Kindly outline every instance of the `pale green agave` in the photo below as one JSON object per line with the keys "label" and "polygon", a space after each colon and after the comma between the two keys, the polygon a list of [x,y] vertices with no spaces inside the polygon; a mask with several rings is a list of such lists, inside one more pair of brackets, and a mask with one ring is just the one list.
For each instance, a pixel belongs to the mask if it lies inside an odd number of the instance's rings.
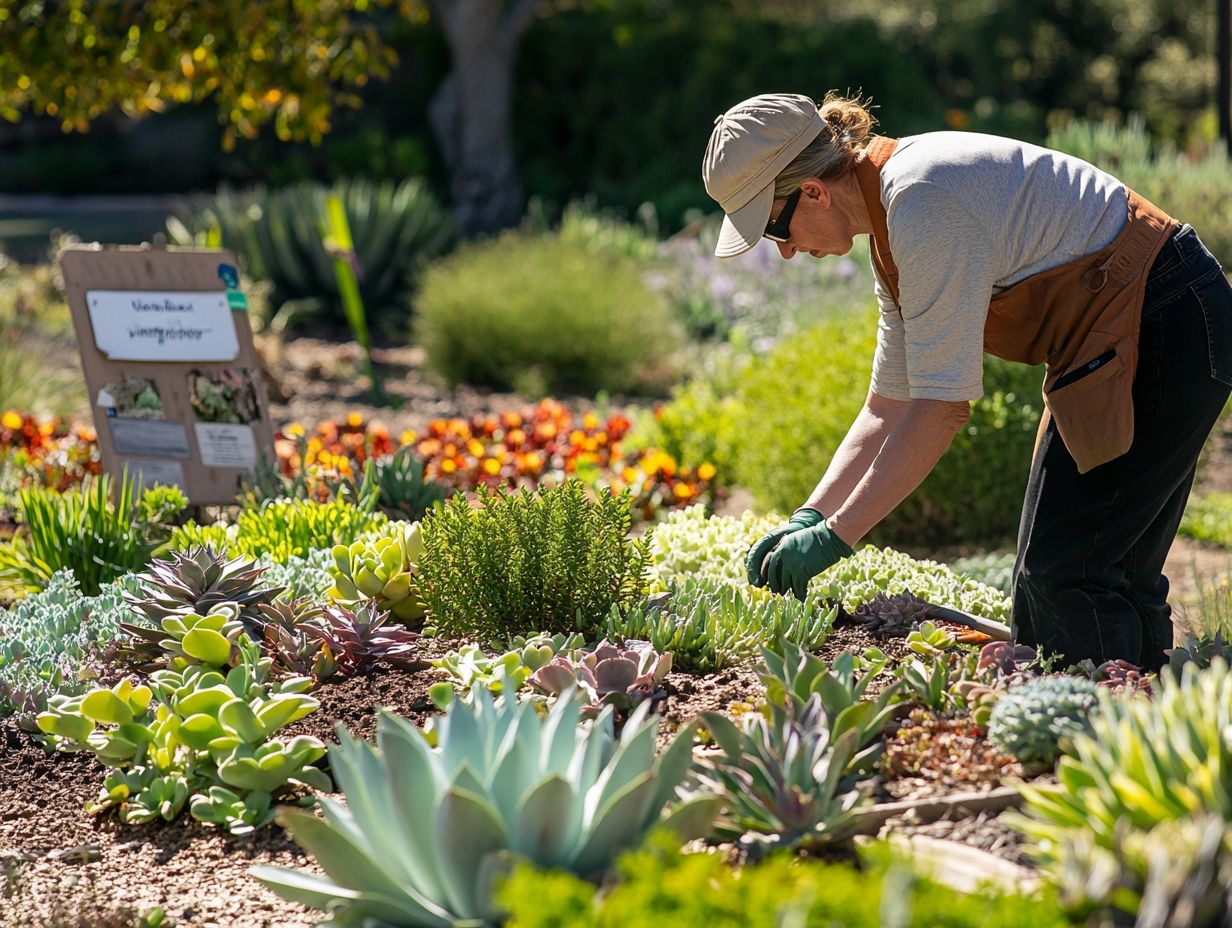
{"label": "pale green agave", "polygon": [[654,753],[658,719],[647,719],[647,704],[634,711],[617,737],[610,708],[591,725],[580,726],[581,704],[564,695],[543,719],[531,704],[494,699],[478,688],[469,701],[454,699],[436,730],[438,749],[406,720],[385,712],[378,718],[376,746],[339,731],[340,745],[330,748],[331,769],[347,800],[345,804],[322,797],[323,818],[287,809],[278,818],[327,875],[261,865],[251,871],[255,878],[285,898],[331,913],[329,924],[341,928],[448,928],[495,925],[500,917],[491,893],[497,880],[519,860],[587,875],[605,870],[620,852],[633,846],[654,826],[664,824],[685,840],[706,834],[718,810],[715,796],[691,795],[663,814],[690,769],[694,728],[688,726],[657,759]]}

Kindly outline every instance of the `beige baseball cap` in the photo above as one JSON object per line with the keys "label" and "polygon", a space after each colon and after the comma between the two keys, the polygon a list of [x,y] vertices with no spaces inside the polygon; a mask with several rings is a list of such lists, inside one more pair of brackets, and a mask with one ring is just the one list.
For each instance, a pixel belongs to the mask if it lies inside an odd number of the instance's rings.
{"label": "beige baseball cap", "polygon": [[703,161],[702,172],[707,193],[724,209],[725,216],[715,253],[720,258],[737,256],[753,248],[763,236],[773,205],[775,179],[814,139],[825,126],[815,102],[806,96],[794,94],[765,94],[746,99],[717,118]]}

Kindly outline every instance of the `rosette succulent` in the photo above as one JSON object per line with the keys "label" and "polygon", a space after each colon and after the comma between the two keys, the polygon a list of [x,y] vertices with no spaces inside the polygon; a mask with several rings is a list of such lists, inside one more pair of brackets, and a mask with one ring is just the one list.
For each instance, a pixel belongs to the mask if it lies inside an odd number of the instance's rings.
{"label": "rosette succulent", "polygon": [[1061,751],[1060,740],[1090,731],[1090,717],[1098,705],[1098,688],[1091,680],[1072,676],[1054,676],[1042,678],[1008,690],[995,705],[988,720],[988,737],[997,747],[1019,760],[1027,770],[1047,769],[1054,764]]}
{"label": "rosette succulent", "polygon": [[380,609],[392,612],[395,617],[406,623],[422,623],[426,610],[418,585],[419,561],[424,550],[419,523],[411,523],[390,535],[369,540],[359,540],[349,545],[337,545],[332,550],[334,565],[331,571],[335,584],[328,594],[337,602],[353,607],[364,600],[374,600]]}
{"label": "rosette succulent", "polygon": [[610,708],[591,724],[581,725],[579,701],[562,697],[542,719],[532,705],[507,699],[496,702],[480,688],[469,701],[454,700],[437,728],[438,747],[434,749],[408,721],[384,711],[378,719],[376,745],[358,741],[342,730],[330,754],[331,765],[347,803],[321,798],[325,818],[291,810],[279,813],[279,820],[325,872],[324,876],[295,869],[263,866],[252,869],[253,877],[283,897],[331,913],[330,924],[343,928],[389,925],[441,928],[495,926],[500,918],[491,891],[517,860],[587,875],[605,871],[618,853],[638,843],[653,826],[665,825],[686,840],[708,830],[717,805],[713,796],[696,796],[678,803],[664,816],[690,766],[693,729],[687,727],[660,756],[655,754],[656,720],[647,718],[647,705],[636,709],[617,738]]}
{"label": "rosette succulent", "polygon": [[410,669],[425,666],[419,647],[420,635],[400,625],[389,623],[390,613],[381,611],[374,600],[362,601],[352,610],[339,605],[327,607],[320,618],[306,624],[305,628],[321,642],[332,658],[335,672],[342,676],[372,673],[376,663],[385,662]]}
{"label": "rosette succulent", "polygon": [[878,593],[871,599],[856,607],[851,614],[853,619],[875,634],[886,636],[906,636],[916,624],[926,621],[929,614],[929,604],[906,590],[896,594]]}
{"label": "rosette succulent", "polygon": [[653,708],[668,695],[662,684],[671,669],[672,659],[670,652],[660,655],[645,642],[626,641],[622,648],[604,640],[592,651],[560,654],[530,675],[529,682],[532,689],[542,695],[558,696],[572,689],[578,689],[587,697],[582,713],[585,718],[595,718],[603,707],[610,706],[619,713],[626,713],[642,701],[649,700]]}

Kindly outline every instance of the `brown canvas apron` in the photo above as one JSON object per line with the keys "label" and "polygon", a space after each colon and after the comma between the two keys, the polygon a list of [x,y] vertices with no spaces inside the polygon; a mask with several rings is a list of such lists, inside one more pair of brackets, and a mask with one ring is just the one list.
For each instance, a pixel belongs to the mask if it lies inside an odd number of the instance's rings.
{"label": "brown canvas apron", "polygon": [[[1047,372],[1043,389],[1046,409],[1039,428],[1042,435],[1050,414],[1081,474],[1126,452],[1132,443],[1134,426],[1132,388],[1137,362],[1139,333],[1146,280],[1155,257],[1180,224],[1148,201],[1128,189],[1128,220],[1116,239],[1099,251],[1029,277],[991,297],[984,333],[984,350],[998,357],[1027,365],[1046,364]],[[873,227],[871,242],[872,261],[895,302],[899,306],[898,271],[890,251],[886,213],[880,197],[879,172],[894,150],[897,140],[875,136],[854,169]]]}

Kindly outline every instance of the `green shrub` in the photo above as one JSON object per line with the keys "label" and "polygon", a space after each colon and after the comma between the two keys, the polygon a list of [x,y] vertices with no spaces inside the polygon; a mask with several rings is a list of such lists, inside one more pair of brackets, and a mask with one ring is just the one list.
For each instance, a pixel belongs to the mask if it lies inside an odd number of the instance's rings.
{"label": "green shrub", "polygon": [[883,843],[861,850],[862,867],[793,859],[787,854],[775,855],[761,863],[736,870],[725,865],[717,854],[684,854],[671,836],[655,836],[644,848],[624,854],[617,863],[619,881],[599,892],[595,885],[560,871],[542,871],[522,863],[500,889],[499,901],[510,917],[505,928],[645,928],[656,925],[703,926],[718,928],[881,928],[892,925],[904,928],[1056,928],[1070,923],[1059,915],[1050,891],[1033,896],[986,891],[967,895],[913,874],[908,863],[893,855]]}
{"label": "green shrub", "polygon": [[[809,331],[780,343],[769,355],[750,364],[742,375],[736,396],[738,411],[734,417],[735,481],[751,490],[762,507],[790,512],[808,498],[861,407],[867,393],[875,340],[875,320],[871,308],[865,321],[846,316],[827,319]],[[1043,371],[990,358],[985,361],[984,397],[973,404],[971,416],[936,467],[919,488],[878,525],[871,539],[893,545],[997,542],[1015,538],[1042,402],[1040,391]]]}
{"label": "green shrub", "polygon": [[112,478],[104,475],[62,493],[43,487],[32,487],[19,492],[19,514],[24,527],[9,543],[0,547],[0,580],[13,582],[29,592],[44,588],[58,570],[71,569],[85,595],[97,595],[102,585],[145,565],[156,548],[166,541],[167,522],[188,504],[177,488],[154,487],[138,493],[135,481],[125,472],[121,478],[114,503],[111,497]]}
{"label": "green shrub", "polygon": [[172,240],[179,244],[216,243],[233,250],[251,276],[270,281],[272,305],[326,311],[331,321],[346,323],[333,262],[323,243],[327,195],[340,195],[345,208],[360,270],[360,295],[374,323],[393,332],[403,327],[406,302],[423,263],[444,253],[452,246],[455,234],[451,220],[420,179],[377,184],[358,178],[338,181],[329,187],[314,183],[301,183],[277,190],[259,188],[242,193],[225,190],[196,200],[183,218],[167,220]]}
{"label": "green shrub", "polygon": [[621,254],[569,245],[558,235],[509,233],[493,241],[468,246],[426,271],[417,303],[416,338],[425,348],[429,365],[451,384],[470,383],[534,393],[592,393],[602,390],[621,392],[662,388],[671,376],[674,350],[679,343],[679,326],[665,298],[649,288],[642,278],[647,265]]}
{"label": "green shrub", "polygon": [[118,636],[118,623],[132,618],[124,593],[136,591],[137,584],[133,574],[113,583],[104,584],[96,596],[84,596],[70,569],[59,571],[50,579],[43,591],[25,597],[12,609],[0,615],[0,715],[19,712],[24,723],[31,723],[34,714],[45,708],[48,699],[56,694],[76,695],[84,691],[99,674],[99,653]]}
{"label": "green shrub", "polygon": [[305,558],[316,549],[332,549],[337,544],[349,545],[365,532],[388,523],[384,514],[372,512],[373,499],[370,495],[364,503],[357,505],[341,498],[325,503],[304,499],[269,499],[257,507],[241,509],[233,525],[221,522],[203,526],[190,522],[173,531],[169,544],[173,550],[185,550],[197,546],[209,546],[235,557],[241,555],[257,559],[265,554],[279,563],[293,557]]}
{"label": "green shrub", "polygon": [[[1232,715],[1232,675],[1226,661],[1217,657],[1206,670],[1187,664],[1178,677],[1166,668],[1160,676],[1164,684],[1152,699],[1119,696],[1101,687],[1098,712],[1091,717],[1091,733],[1076,735],[1057,764],[1057,784],[1021,785],[1027,803],[1022,814],[1008,812],[1005,820],[1027,834],[1030,853],[1056,882],[1065,907],[1081,917],[1109,916],[1100,924],[1132,924],[1151,886],[1167,876],[1171,893],[1191,888],[1216,890],[1226,906],[1232,886],[1232,865],[1226,840],[1232,816],[1232,747],[1226,730]],[[1209,824],[1215,827],[1210,849],[1217,859],[1203,867],[1194,866],[1199,838]],[[1226,915],[1186,924],[1224,924]],[[1171,911],[1166,900],[1155,899],[1154,912]]]}
{"label": "green shrub", "polygon": [[1232,548],[1232,493],[1221,493],[1217,492],[1190,499],[1182,518],[1179,534],[1226,548]]}
{"label": "green shrub", "polygon": [[708,516],[703,505],[694,505],[686,509],[671,511],[665,519],[654,526],[650,538],[650,550],[657,584],[661,587],[672,579],[713,578],[738,583],[746,582],[745,557],[750,547],[762,536],[784,520],[774,515],[759,516],[747,511],[739,518],[723,516]]}
{"label": "green shrub", "polygon": [[429,513],[422,524],[424,550],[419,561],[419,589],[434,625],[446,633],[503,641],[510,635],[594,630],[613,606],[625,606],[645,592],[650,558],[644,543],[629,539],[631,497],[628,489],[618,496],[602,492],[591,501],[582,482],[570,479],[565,485],[509,494],[479,489],[480,508],[473,508],[461,494],[442,507]]}
{"label": "green shrub", "polygon": [[1047,141],[1048,146],[1080,157],[1113,174],[1134,190],[1180,221],[1192,224],[1204,243],[1225,268],[1232,264],[1232,162],[1224,150],[1216,146],[1201,158],[1190,157],[1165,140],[1153,142],[1140,118],[1131,116],[1125,125],[1074,120],[1052,132]]}

